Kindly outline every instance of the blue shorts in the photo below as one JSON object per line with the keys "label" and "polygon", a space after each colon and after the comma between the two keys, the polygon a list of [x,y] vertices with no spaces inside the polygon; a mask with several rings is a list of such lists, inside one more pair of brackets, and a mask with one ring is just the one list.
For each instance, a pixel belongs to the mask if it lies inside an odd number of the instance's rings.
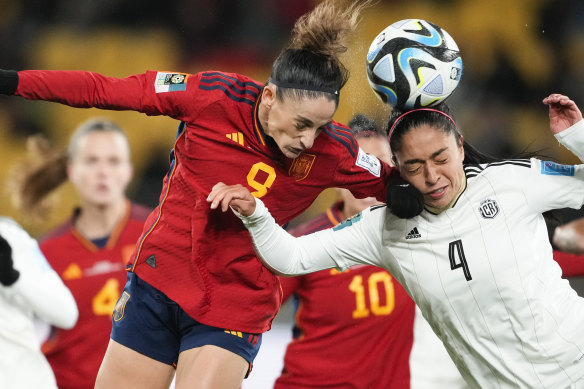
{"label": "blue shorts", "polygon": [[114,309],[112,320],[113,326],[111,336],[113,340],[140,353],[163,363],[176,366],[180,352],[190,349],[207,345],[213,345],[230,351],[242,357],[249,362],[248,375],[251,370],[253,361],[259,350],[263,334],[252,334],[213,327],[199,323],[185,313],[181,307],[164,294],[141,279],[133,272],[128,272],[126,285]]}

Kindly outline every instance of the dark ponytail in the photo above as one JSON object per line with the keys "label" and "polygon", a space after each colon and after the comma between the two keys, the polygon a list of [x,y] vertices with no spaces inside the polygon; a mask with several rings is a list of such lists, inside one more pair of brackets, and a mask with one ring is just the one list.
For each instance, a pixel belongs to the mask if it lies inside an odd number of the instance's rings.
{"label": "dark ponytail", "polygon": [[[338,104],[340,90],[347,82],[349,73],[338,57],[347,50],[347,39],[356,28],[361,11],[378,0],[360,0],[356,1],[342,0],[324,0],[315,9],[299,18],[294,27],[289,45],[283,50],[273,64],[269,82],[277,86],[276,97],[281,100],[286,97],[302,98],[306,97],[313,98],[324,96]],[[337,3],[344,4],[339,7]]]}

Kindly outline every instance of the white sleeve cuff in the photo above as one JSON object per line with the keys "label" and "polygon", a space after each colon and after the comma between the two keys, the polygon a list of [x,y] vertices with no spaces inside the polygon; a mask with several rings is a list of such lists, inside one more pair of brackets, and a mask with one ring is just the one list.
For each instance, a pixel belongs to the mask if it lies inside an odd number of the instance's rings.
{"label": "white sleeve cuff", "polygon": [[573,153],[579,158],[581,162],[584,162],[584,119],[576,123],[570,127],[554,135],[559,142]]}

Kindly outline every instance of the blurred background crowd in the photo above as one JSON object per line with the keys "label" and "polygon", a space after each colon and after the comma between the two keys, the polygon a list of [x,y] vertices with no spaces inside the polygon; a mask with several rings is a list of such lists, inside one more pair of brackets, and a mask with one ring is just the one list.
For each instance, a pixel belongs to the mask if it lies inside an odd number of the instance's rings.
{"label": "blurred background crowd", "polygon": [[[341,105],[334,119],[346,123],[355,113],[365,113],[384,123],[390,110],[375,97],[366,82],[365,55],[373,38],[390,23],[407,18],[421,18],[437,24],[450,33],[460,47],[464,64],[462,82],[448,101],[453,107],[458,124],[469,141],[493,155],[511,156],[525,150],[541,150],[542,154],[566,163],[577,162],[570,153],[560,147],[548,131],[547,109],[540,100],[552,91],[567,94],[584,109],[584,74],[581,69],[584,58],[584,3],[580,0],[492,0],[477,2],[461,0],[383,0],[366,12],[344,61],[351,72],[351,79],[341,94]],[[0,69],[36,69],[89,70],[110,76],[123,77],[149,70],[163,70],[193,73],[204,69],[243,73],[263,82],[267,80],[272,62],[287,39],[295,20],[314,6],[317,0],[253,0],[239,1],[217,0],[167,0],[163,2],[148,0],[3,0],[0,15]],[[55,147],[65,147],[75,127],[90,116],[105,116],[120,124],[128,132],[136,175],[128,194],[131,200],[152,207],[156,205],[178,122],[168,118],[150,118],[137,113],[75,109],[55,104],[2,97],[0,101],[1,164],[0,179],[5,183],[12,167],[25,156],[27,136],[43,133]],[[34,235],[42,234],[69,214],[76,197],[70,183],[57,190],[54,211],[42,223],[25,220],[11,207],[9,189],[5,188],[5,201],[0,202],[0,213],[15,218]],[[318,202],[307,213],[306,218],[321,209]]]}

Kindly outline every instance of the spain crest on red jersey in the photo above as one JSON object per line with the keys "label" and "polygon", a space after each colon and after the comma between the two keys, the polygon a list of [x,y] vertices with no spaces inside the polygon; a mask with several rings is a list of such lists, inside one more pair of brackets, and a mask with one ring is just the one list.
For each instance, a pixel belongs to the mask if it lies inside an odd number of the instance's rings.
{"label": "spain crest on red jersey", "polygon": [[316,155],[312,154],[308,154],[304,153],[293,160],[292,164],[289,171],[289,175],[294,177],[298,181],[302,180],[307,177],[309,173],[316,158]]}

